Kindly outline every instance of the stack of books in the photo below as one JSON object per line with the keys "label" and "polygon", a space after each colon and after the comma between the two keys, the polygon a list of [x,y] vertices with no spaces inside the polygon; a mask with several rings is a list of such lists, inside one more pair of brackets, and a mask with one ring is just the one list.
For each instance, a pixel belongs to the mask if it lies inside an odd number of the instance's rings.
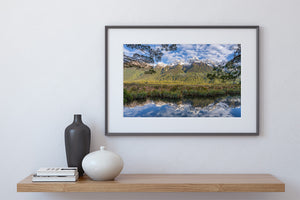
{"label": "stack of books", "polygon": [[33,175],[32,180],[34,182],[73,182],[77,181],[79,174],[78,176],[78,171],[77,167],[68,167],[62,168],[64,167],[60,168],[40,168],[37,172],[37,173]]}

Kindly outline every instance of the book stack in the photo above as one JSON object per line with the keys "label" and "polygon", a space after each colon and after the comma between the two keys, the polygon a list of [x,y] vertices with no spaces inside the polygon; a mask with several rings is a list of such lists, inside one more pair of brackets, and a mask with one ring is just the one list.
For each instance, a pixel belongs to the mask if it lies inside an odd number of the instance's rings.
{"label": "book stack", "polygon": [[73,182],[77,181],[79,174],[78,176],[78,172],[77,167],[67,167],[65,168],[40,168],[37,172],[37,173],[33,175],[32,180],[34,182]]}

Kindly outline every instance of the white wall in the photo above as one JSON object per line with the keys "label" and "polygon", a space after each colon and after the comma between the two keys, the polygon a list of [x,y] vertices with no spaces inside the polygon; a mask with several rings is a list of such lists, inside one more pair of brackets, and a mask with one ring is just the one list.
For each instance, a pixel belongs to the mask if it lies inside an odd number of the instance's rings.
{"label": "white wall", "polygon": [[[157,199],[166,200],[193,199],[260,200],[299,199],[300,193],[300,149],[299,102],[300,95],[298,87],[300,83],[299,57],[300,51],[299,1],[259,0],[242,1],[238,0],[174,0],[170,1],[158,0],[145,1],[137,0],[124,1],[105,0],[53,0],[49,1],[31,0],[24,1],[2,0],[0,4],[0,130],[1,137],[0,144],[1,171],[0,186],[0,199],[46,200],[51,199],[63,200],[68,199],[123,199],[134,200]],[[260,41],[261,59],[260,65],[261,87],[261,136],[254,137],[104,137],[104,25],[261,25]],[[66,166],[64,144],[64,129],[72,120],[74,113],[82,113],[84,121],[89,125],[92,131],[92,150],[96,150],[101,145],[105,145],[122,156],[125,162],[124,173],[271,173],[286,183],[286,193],[103,193],[87,193],[77,194],[55,193],[16,193],[16,183],[26,176],[42,166]]]}

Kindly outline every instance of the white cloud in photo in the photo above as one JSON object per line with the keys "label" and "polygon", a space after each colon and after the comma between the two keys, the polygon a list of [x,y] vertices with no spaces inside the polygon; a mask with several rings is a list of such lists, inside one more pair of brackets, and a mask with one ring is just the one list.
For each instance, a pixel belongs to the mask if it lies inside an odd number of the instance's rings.
{"label": "white cloud in photo", "polygon": [[[177,44],[177,51],[162,51],[163,54],[161,62],[167,64],[182,62],[187,63],[194,61],[211,61],[211,63],[221,63],[228,62],[228,60],[232,58],[234,53],[237,48],[237,44]],[[136,53],[144,55],[146,53],[139,50],[124,48],[124,54],[130,56]],[[150,44],[151,48],[156,49],[162,47],[158,44]]]}

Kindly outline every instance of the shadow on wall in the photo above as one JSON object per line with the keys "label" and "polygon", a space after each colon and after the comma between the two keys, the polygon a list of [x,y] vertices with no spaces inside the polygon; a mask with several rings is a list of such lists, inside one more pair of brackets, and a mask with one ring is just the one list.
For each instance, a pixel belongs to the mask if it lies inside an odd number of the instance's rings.
{"label": "shadow on wall", "polygon": [[103,199],[118,200],[122,199],[123,200],[147,200],[151,199],[168,200],[172,199],[173,200],[180,200],[184,199],[189,200],[197,200],[202,199],[209,200],[213,200],[217,199],[222,200],[281,200],[286,199],[285,193],[75,193],[77,194],[71,193],[67,194],[65,193],[61,194],[55,193],[48,193],[43,196],[44,200],[47,195],[51,199],[77,200],[83,200],[81,199],[92,200],[99,200],[99,198]]}

